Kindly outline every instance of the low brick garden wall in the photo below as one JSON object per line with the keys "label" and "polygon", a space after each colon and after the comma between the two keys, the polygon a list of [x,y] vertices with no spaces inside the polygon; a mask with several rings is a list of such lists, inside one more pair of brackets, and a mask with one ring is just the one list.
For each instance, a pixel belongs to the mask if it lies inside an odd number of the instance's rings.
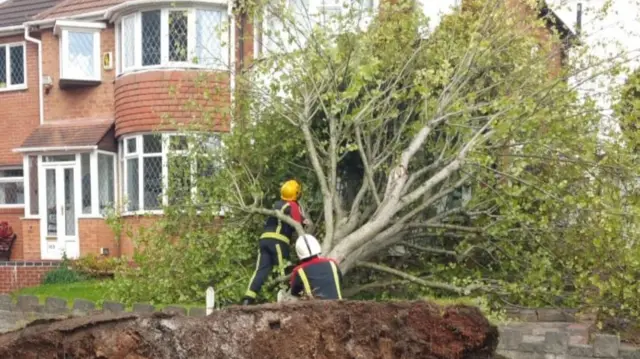
{"label": "low brick garden wall", "polygon": [[571,343],[571,334],[568,332],[546,332],[544,337],[525,335],[520,330],[513,328],[504,328],[500,334],[500,341],[498,349],[498,353],[510,359],[572,359],[603,358],[640,359],[640,348],[630,346],[621,344],[618,336],[612,335],[596,334],[592,344],[577,344]]}
{"label": "low brick garden wall", "polygon": [[577,359],[600,358],[640,359],[640,348],[622,344],[618,336],[601,334],[592,335],[592,323],[581,322],[576,319],[577,310],[558,308],[539,308],[537,309],[514,309],[507,311],[507,316],[516,321],[500,327],[500,340],[498,350],[499,354],[509,359]]}
{"label": "low brick garden wall", "polygon": [[0,261],[0,294],[5,294],[28,287],[36,286],[40,285],[45,274],[50,271],[56,268],[60,265],[60,261]]}
{"label": "low brick garden wall", "polygon": [[[64,299],[48,297],[42,305],[37,296],[17,296],[15,301],[11,295],[4,294],[0,296],[0,333],[18,329],[31,321],[38,319],[46,319],[88,315],[102,312],[107,313],[120,313],[125,312],[125,305],[119,302],[105,301],[100,309],[94,302],[81,299],[75,299],[71,305]],[[203,304],[203,308],[195,307],[189,309],[179,306],[168,306],[163,308],[162,312],[201,317],[205,316],[206,312]],[[159,311],[153,305],[141,303],[137,303],[132,306],[132,312],[137,313],[151,313]]]}

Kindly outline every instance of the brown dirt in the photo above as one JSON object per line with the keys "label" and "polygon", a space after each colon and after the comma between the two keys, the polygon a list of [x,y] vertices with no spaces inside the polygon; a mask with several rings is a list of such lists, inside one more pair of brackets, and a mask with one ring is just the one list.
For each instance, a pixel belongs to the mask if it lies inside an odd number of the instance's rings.
{"label": "brown dirt", "polygon": [[0,336],[0,358],[32,358],[73,359],[77,358],[124,359],[170,358],[279,359],[309,358],[324,359],[459,359],[492,357],[498,342],[498,331],[483,316],[477,308],[457,306],[443,308],[424,302],[400,302],[388,303],[336,301],[313,301],[278,305],[274,304],[250,307],[234,307],[219,311],[206,318],[193,318],[157,313],[153,315],[140,316],[132,314],[114,315],[99,314],[93,316],[33,324],[22,330]]}

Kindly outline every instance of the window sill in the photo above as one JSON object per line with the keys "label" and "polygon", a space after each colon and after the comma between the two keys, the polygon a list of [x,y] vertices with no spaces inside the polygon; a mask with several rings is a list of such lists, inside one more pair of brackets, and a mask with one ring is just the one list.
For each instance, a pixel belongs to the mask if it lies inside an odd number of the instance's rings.
{"label": "window sill", "polygon": [[0,210],[3,209],[22,209],[26,206],[23,204],[0,204]]}
{"label": "window sill", "polygon": [[76,218],[81,219],[105,219],[105,217],[98,215],[84,214],[86,215],[80,215]]}
{"label": "window sill", "polygon": [[91,80],[69,79],[64,79],[64,78],[59,80],[59,85],[61,89],[71,89],[87,87],[94,87],[98,86],[102,83],[101,80]]}
{"label": "window sill", "polygon": [[21,91],[28,90],[28,86],[24,85],[25,86],[14,86],[2,88],[0,88],[0,93],[4,92]]}
{"label": "window sill", "polygon": [[124,217],[148,216],[160,216],[164,214],[165,213],[161,210],[151,210],[147,211],[141,211],[125,212],[121,215]]}
{"label": "window sill", "polygon": [[135,67],[122,70],[118,73],[117,77],[119,78],[132,74],[134,74],[155,71],[195,71],[218,72],[230,72],[230,67],[215,67],[199,65],[191,64],[169,64],[165,65],[149,66],[139,67]]}

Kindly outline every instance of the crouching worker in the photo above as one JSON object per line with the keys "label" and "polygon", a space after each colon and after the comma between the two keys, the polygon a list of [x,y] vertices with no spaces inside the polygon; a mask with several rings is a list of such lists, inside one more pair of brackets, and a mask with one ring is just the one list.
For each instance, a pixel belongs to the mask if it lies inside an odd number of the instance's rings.
{"label": "crouching worker", "polygon": [[305,234],[297,239],[295,246],[297,255],[300,260],[300,264],[292,271],[290,283],[291,289],[291,294],[297,297],[307,297],[315,299],[336,300],[342,299],[341,289],[342,281],[342,274],[337,264],[333,259],[321,257],[321,246],[315,237],[309,234]]}
{"label": "crouching worker", "polygon": [[[288,274],[287,269],[292,267],[290,260],[290,243],[293,237],[295,230],[292,226],[276,217],[272,216],[265,221],[264,231],[260,237],[256,269],[250,281],[249,286],[242,302],[243,305],[249,305],[254,303],[257,296],[265,282],[271,273],[274,267],[278,269],[278,275],[283,276]],[[274,203],[274,209],[300,223],[307,223],[304,217],[303,212],[298,203],[301,193],[301,186],[296,180],[290,180],[283,184],[281,188],[281,200]]]}

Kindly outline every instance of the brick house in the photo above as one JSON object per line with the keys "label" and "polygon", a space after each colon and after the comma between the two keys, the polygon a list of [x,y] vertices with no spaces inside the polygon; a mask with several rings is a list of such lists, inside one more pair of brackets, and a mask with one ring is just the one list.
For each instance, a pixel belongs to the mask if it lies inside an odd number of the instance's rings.
{"label": "brick house", "polygon": [[[102,253],[105,248],[112,255],[130,255],[134,249],[126,237],[117,249],[114,235],[105,222],[104,211],[115,203],[124,203],[124,221],[136,227],[154,219],[141,214],[160,215],[167,200],[166,192],[168,166],[167,153],[181,149],[180,126],[163,124],[162,116],[167,114],[179,124],[190,121],[195,115],[181,106],[189,96],[200,93],[191,80],[204,69],[216,77],[207,84],[215,95],[204,105],[220,115],[213,128],[215,132],[226,132],[230,126],[223,113],[230,105],[234,82],[232,69],[251,58],[261,47],[247,18],[230,19],[230,3],[222,0],[155,0],[0,0],[0,125],[3,135],[0,145],[0,221],[9,221],[18,235],[12,254],[14,260],[59,260],[63,252],[73,258],[90,253]],[[227,33],[222,34],[212,29],[225,21],[233,21]],[[559,67],[566,47],[557,44],[557,63]],[[320,0],[309,0],[312,6],[336,7]],[[216,135],[208,135],[206,140],[212,147],[219,144]],[[376,7],[377,0],[361,1],[367,7]],[[171,96],[170,87],[180,87],[179,96]],[[568,37],[570,33],[561,21],[557,25]]]}

